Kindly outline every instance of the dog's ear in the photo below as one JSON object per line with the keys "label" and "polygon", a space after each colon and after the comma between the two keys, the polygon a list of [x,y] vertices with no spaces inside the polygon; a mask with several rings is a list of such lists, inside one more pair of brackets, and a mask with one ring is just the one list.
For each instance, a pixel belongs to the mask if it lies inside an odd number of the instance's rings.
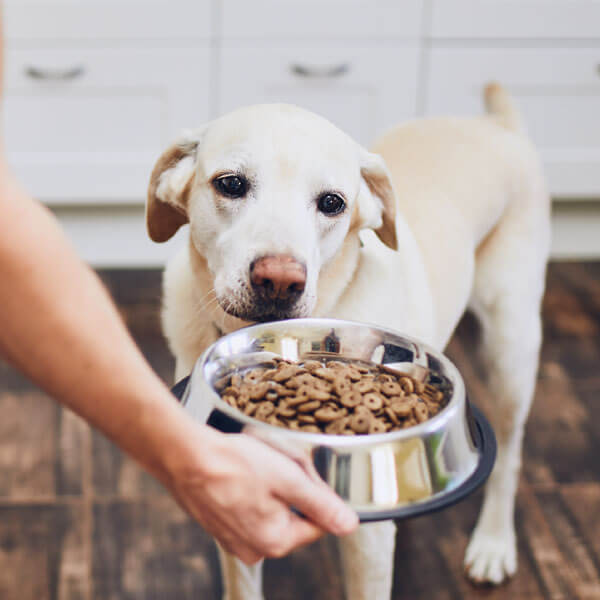
{"label": "dog's ear", "polygon": [[146,221],[149,237],[156,242],[164,242],[171,238],[181,226],[188,222],[188,201],[194,178],[197,149],[200,142],[202,131],[194,131],[187,134],[167,149],[158,159],[151,174],[147,197],[146,210]]}
{"label": "dog's ear", "polygon": [[361,148],[361,188],[358,201],[360,228],[372,228],[383,242],[392,249],[397,250],[397,240],[395,223],[396,205],[396,199],[390,175],[383,159],[380,155],[369,152]]}

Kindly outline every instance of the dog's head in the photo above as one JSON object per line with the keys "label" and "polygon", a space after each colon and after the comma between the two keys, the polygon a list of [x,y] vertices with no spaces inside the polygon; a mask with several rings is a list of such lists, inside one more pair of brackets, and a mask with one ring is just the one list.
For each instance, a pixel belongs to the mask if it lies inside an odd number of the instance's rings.
{"label": "dog's head", "polygon": [[247,321],[262,321],[310,315],[316,303],[318,278],[322,268],[334,258],[348,235],[357,235],[360,229],[373,228],[386,245],[396,249],[394,197],[388,172],[381,157],[368,152],[323,118],[291,105],[259,105],[238,110],[188,134],[164,152],[155,165],[148,190],[147,225],[150,237],[157,242],[167,241],[184,224],[189,222],[192,245],[205,259],[212,277],[218,303],[228,313]]}

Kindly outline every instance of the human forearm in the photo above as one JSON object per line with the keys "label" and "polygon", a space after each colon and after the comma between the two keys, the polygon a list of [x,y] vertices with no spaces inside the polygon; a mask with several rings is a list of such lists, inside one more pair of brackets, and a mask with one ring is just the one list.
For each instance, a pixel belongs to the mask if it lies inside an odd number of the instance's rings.
{"label": "human forearm", "polygon": [[[0,167],[0,220],[5,231],[0,237],[0,352],[56,398],[104,432],[167,486],[183,507],[227,548],[249,564],[265,556],[279,556],[320,536],[325,530],[341,535],[357,527],[357,517],[324,483],[284,455],[245,435],[227,436],[189,420],[145,361],[130,338],[104,288],[92,271],[79,261],[50,214],[27,197]],[[292,504],[311,520],[301,519],[288,509]]]}
{"label": "human forearm", "polygon": [[177,406],[173,406],[168,391],[148,366],[130,338],[105,290],[93,272],[78,259],[51,216],[23,192],[5,170],[0,176],[0,221],[5,224],[0,240],[0,306],[2,310],[2,326],[0,330],[0,349],[9,360],[55,397],[81,415],[127,449],[148,467],[158,459],[156,455],[169,451],[169,446],[153,447],[148,438],[160,438],[169,434],[169,429],[183,426],[184,420]]}

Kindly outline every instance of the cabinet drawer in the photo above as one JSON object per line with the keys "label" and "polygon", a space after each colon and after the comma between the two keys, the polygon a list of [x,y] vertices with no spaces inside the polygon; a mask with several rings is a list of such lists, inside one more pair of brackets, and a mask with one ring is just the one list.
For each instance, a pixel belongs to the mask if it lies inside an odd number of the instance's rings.
{"label": "cabinet drawer", "polygon": [[600,38],[600,3],[595,0],[487,0],[483,2],[479,0],[434,0],[432,8],[431,29],[430,33],[433,37],[452,38],[538,38],[542,39],[555,38]]}
{"label": "cabinet drawer", "polygon": [[600,60],[600,48],[438,48],[431,49],[429,76],[426,93],[426,113],[431,114],[477,114],[482,112],[482,88],[489,80],[497,80],[507,87],[524,116],[529,133],[542,154],[552,194],[557,197],[600,197],[600,77],[598,71]]}
{"label": "cabinet drawer", "polygon": [[225,46],[221,52],[222,66],[219,107],[221,113],[243,105],[267,102],[282,102],[295,104],[313,111],[329,119],[364,145],[372,142],[374,137],[396,122],[415,116],[418,56],[418,49],[414,46],[362,47],[354,45],[346,47],[290,46],[270,46],[261,48],[236,46]]}
{"label": "cabinet drawer", "polygon": [[278,38],[293,36],[324,36],[325,40],[333,38],[398,36],[416,38],[420,33],[423,0],[405,0],[401,2],[394,0],[286,0],[222,0],[222,32],[225,37],[250,38],[259,38],[263,36],[270,36]]}
{"label": "cabinet drawer", "polygon": [[209,50],[204,48],[178,50],[50,49],[11,50],[6,54],[5,97],[3,124],[9,161],[32,194],[49,203],[142,201],[152,165],[167,143],[183,128],[200,124],[208,118],[206,83],[209,79]]}
{"label": "cabinet drawer", "polygon": [[210,0],[39,0],[5,0],[4,7],[5,34],[9,40],[39,40],[134,39],[147,38],[158,39],[169,38],[179,40],[186,38],[208,38],[211,30]]}

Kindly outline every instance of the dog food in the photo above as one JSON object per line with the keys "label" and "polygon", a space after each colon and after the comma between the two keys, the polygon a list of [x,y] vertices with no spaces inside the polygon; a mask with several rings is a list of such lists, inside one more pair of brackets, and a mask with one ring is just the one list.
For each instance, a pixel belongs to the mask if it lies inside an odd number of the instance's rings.
{"label": "dog food", "polygon": [[220,380],[216,387],[225,402],[249,416],[273,425],[299,431],[343,435],[355,435],[381,433],[411,427],[427,420],[439,412],[447,402],[446,394],[437,386],[421,382],[380,365],[354,362],[307,360],[297,364],[277,358],[266,365],[235,373]]}

